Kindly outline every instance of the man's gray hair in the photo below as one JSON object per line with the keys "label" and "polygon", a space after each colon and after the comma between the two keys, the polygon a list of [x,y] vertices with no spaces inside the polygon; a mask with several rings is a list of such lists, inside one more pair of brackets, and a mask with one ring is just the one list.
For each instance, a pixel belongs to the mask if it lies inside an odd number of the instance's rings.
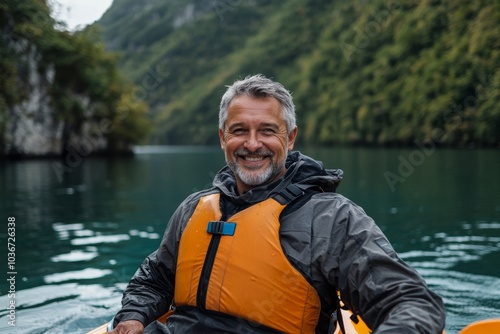
{"label": "man's gray hair", "polygon": [[275,82],[261,74],[251,76],[247,76],[245,79],[236,81],[231,85],[228,88],[221,100],[219,112],[219,128],[223,130],[227,119],[229,105],[235,97],[245,95],[252,97],[262,98],[265,97],[274,97],[280,102],[282,109],[284,118],[287,128],[289,134],[296,126],[295,108],[291,94],[281,83]]}

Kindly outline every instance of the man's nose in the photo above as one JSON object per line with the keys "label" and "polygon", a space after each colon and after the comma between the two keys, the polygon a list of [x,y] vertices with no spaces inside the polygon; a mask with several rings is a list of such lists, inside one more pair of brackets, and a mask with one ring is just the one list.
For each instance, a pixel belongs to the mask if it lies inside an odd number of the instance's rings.
{"label": "man's nose", "polygon": [[251,152],[255,152],[257,150],[262,147],[262,143],[257,132],[255,131],[250,131],[245,141],[244,146],[245,148]]}

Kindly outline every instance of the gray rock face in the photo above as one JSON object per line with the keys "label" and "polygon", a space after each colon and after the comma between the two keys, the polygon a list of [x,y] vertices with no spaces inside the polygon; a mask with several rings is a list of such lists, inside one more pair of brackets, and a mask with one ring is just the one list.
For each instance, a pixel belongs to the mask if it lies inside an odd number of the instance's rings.
{"label": "gray rock face", "polygon": [[[44,72],[39,70],[39,55],[34,48],[26,55],[23,62],[27,67],[21,71],[26,76],[19,78],[26,92],[27,98],[8,110],[6,125],[3,141],[5,144],[0,155],[28,157],[40,157],[58,155],[71,150],[81,152],[81,155],[87,155],[93,152],[104,150],[107,143],[102,134],[92,130],[99,127],[91,121],[84,122],[81,129],[72,129],[68,132],[68,124],[57,117],[57,113],[52,104],[49,90],[54,79],[54,68],[49,66]],[[90,116],[92,106],[88,97],[79,95],[77,99]],[[20,44],[13,47],[24,47]]]}

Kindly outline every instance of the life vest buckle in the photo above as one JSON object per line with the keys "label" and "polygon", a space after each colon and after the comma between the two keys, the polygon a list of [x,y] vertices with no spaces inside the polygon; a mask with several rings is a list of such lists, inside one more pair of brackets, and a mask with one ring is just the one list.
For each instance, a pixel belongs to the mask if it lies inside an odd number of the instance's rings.
{"label": "life vest buckle", "polygon": [[211,234],[217,234],[222,235],[233,236],[235,232],[236,224],[235,222],[215,221],[210,221],[208,224],[207,228],[207,232]]}

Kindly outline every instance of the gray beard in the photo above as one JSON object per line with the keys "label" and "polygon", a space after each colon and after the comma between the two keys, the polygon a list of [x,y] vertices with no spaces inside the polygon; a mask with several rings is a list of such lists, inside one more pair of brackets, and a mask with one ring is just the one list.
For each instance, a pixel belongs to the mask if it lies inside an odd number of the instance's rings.
{"label": "gray beard", "polygon": [[254,186],[258,186],[266,183],[271,180],[282,171],[285,165],[286,159],[286,155],[282,162],[273,163],[262,172],[257,170],[253,171],[249,170],[244,170],[235,162],[229,162],[226,157],[226,162],[229,167],[233,172],[241,181],[247,185]]}

